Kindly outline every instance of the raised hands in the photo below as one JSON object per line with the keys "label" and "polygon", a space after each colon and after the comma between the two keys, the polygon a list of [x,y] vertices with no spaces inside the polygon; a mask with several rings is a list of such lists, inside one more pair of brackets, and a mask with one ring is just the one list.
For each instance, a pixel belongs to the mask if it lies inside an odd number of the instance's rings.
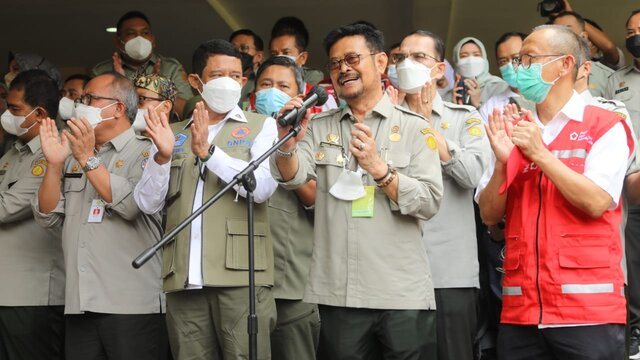
{"label": "raised hands", "polygon": [[147,125],[146,131],[148,135],[152,140],[158,150],[154,158],[155,162],[161,165],[166,163],[171,160],[175,142],[175,140],[173,132],[169,125],[166,114],[157,112],[155,109],[149,108],[145,116],[145,120]]}
{"label": "raised hands", "polygon": [[54,120],[47,118],[42,121],[40,127],[40,140],[43,153],[48,164],[53,165],[63,165],[66,159],[71,153],[66,137],[61,137],[59,134]]}
{"label": "raised hands", "polygon": [[209,131],[208,127],[209,125],[209,115],[203,101],[197,103],[192,115],[192,122],[191,127],[192,141],[191,145],[192,151],[198,158],[203,159],[207,157],[210,145],[208,141]]}
{"label": "raised hands", "polygon": [[112,56],[112,64],[114,72],[115,72],[124,76],[125,72],[123,66],[122,60],[118,52],[114,52]]}
{"label": "raised hands", "polygon": [[362,123],[359,122],[354,125],[356,129],[351,132],[352,138],[349,147],[350,152],[358,161],[361,168],[373,176],[374,179],[381,178],[386,174],[388,167],[382,160],[379,153],[370,127]]}
{"label": "raised hands", "polygon": [[72,154],[81,166],[85,165],[89,157],[94,156],[95,152],[95,141],[94,130],[90,123],[84,118],[77,119],[72,117],[71,119],[66,122],[71,132],[67,130],[63,130],[63,135],[68,141]]}
{"label": "raised hands", "polygon": [[493,112],[489,116],[488,123],[485,127],[492,149],[496,157],[497,162],[505,165],[514,146],[515,146],[511,138],[513,130],[513,109],[517,114],[517,107],[512,104],[508,104],[503,111],[498,108],[494,108]]}

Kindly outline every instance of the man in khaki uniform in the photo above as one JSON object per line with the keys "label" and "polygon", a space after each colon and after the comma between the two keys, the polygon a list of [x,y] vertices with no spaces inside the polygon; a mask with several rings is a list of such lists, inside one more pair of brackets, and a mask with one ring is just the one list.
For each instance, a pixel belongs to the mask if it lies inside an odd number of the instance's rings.
{"label": "man in khaki uniform", "polygon": [[[143,212],[155,213],[166,207],[167,217],[166,228],[171,229],[198,208],[248,165],[249,161],[262,155],[274,142],[277,132],[274,119],[257,114],[244,112],[237,105],[245,78],[242,74],[241,55],[228,41],[215,39],[202,44],[196,50],[193,57],[193,74],[188,75],[192,87],[200,92],[205,101],[197,104],[191,120],[173,124],[174,141],[166,123],[146,128],[157,147],[134,195]],[[236,192],[229,192],[177,236],[176,240],[165,247],[162,275],[167,296],[167,321],[172,352],[175,359],[232,359],[248,357],[248,339],[246,318],[249,305],[248,270],[247,214],[244,188],[236,188]],[[270,288],[273,284],[273,247],[268,229],[266,201],[275,191],[277,184],[270,174],[268,163],[263,163],[255,172],[257,186],[254,192],[255,206],[255,252],[256,307],[258,319],[258,359],[270,359],[269,334],[275,324],[276,309]]]}
{"label": "man in khaki uniform", "polygon": [[175,112],[181,116],[186,102],[194,95],[187,81],[187,75],[183,67],[178,60],[155,53],[156,40],[151,30],[150,23],[146,15],[138,11],[130,11],[122,16],[117,22],[117,32],[114,38],[114,44],[117,50],[110,59],[101,62],[94,66],[91,72],[92,77],[109,72],[114,71],[124,75],[132,81],[141,75],[153,73],[157,73],[171,80],[176,86],[178,90],[178,96],[175,102]]}
{"label": "man in khaki uniform", "polygon": [[[435,302],[428,260],[422,239],[421,220],[427,220],[437,212],[442,195],[442,179],[433,131],[421,116],[394,105],[380,87],[381,75],[385,70],[387,61],[382,33],[366,25],[356,24],[341,27],[331,32],[325,39],[332,82],[340,97],[347,102],[347,107],[318,114],[309,124],[308,115],[304,122],[305,131],[281,147],[271,159],[272,173],[285,188],[294,189],[313,179],[317,180],[314,244],[310,274],[304,301],[319,304],[322,323],[319,350],[319,359],[370,359],[374,358],[403,359],[435,358]],[[285,109],[301,106],[302,101],[298,97],[286,104]],[[279,128],[281,137],[290,129]]]}
{"label": "man in khaki uniform", "polygon": [[35,223],[30,204],[42,181],[46,165],[40,146],[39,125],[44,118],[56,116],[58,93],[57,84],[42,70],[29,70],[20,73],[13,81],[7,98],[8,109],[2,116],[2,126],[5,131],[18,137],[9,151],[0,158],[0,237],[2,241],[2,250],[0,254],[0,289],[0,344],[0,358],[9,360],[18,359],[48,360],[64,358],[64,323],[63,316],[64,294],[64,273],[62,249],[60,243],[60,233],[58,229],[43,229]]}
{"label": "man in khaki uniform", "polygon": [[[479,269],[475,217],[473,205],[473,190],[477,185],[488,163],[490,148],[478,111],[473,106],[459,105],[443,101],[436,90],[435,82],[444,75],[444,42],[436,35],[427,31],[419,30],[404,38],[401,44],[401,53],[395,56],[400,71],[398,84],[401,89],[412,89],[405,97],[405,106],[426,118],[435,136],[443,175],[444,195],[439,212],[423,225],[423,238],[430,261],[436,299],[438,360],[474,360],[474,341],[476,337],[479,278]],[[426,79],[422,87],[414,87],[415,78]]]}
{"label": "man in khaki uniform", "polygon": [[[640,9],[632,12],[626,23],[627,33],[627,49],[634,58],[633,63],[618,70],[609,77],[606,90],[605,98],[623,102],[629,112],[633,129],[637,139],[640,132]],[[630,334],[629,349],[629,359],[640,359],[640,274],[637,270],[640,265],[640,249],[639,245],[640,237],[640,207],[636,199],[632,199],[629,209],[625,234],[625,253],[628,271],[627,276],[628,285],[627,292]],[[628,195],[640,186],[640,173],[636,173],[627,176],[625,187]],[[637,156],[634,164],[636,171],[638,166]]]}
{"label": "man in khaki uniform", "polygon": [[129,265],[135,256],[158,241],[160,234],[160,215],[150,216],[141,213],[133,198],[133,190],[148,160],[150,143],[148,139],[136,136],[130,124],[137,108],[137,95],[131,82],[122,75],[112,73],[96,77],[87,84],[80,104],[76,105],[76,113],[80,118],[67,121],[68,129],[59,135],[53,121],[46,119],[41,127],[40,135],[47,166],[43,181],[32,206],[39,225],[50,228],[62,227],[62,245],[67,273],[65,298],[66,332],[66,356],[67,360],[82,359],[162,359],[167,352],[166,328],[164,322],[164,301],[160,281],[160,256],[154,256],[144,268],[136,270]]}

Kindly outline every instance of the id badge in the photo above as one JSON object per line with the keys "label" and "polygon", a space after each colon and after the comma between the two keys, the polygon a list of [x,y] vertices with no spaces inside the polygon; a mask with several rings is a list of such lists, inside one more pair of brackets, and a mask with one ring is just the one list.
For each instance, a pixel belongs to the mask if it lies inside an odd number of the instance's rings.
{"label": "id badge", "polygon": [[99,199],[94,199],[92,202],[87,222],[90,223],[101,223],[103,220],[104,215],[105,211],[105,202]]}
{"label": "id badge", "polygon": [[352,200],[352,218],[372,218],[374,214],[374,204],[375,186],[367,185],[369,186],[364,186],[365,194],[364,196],[356,200]]}

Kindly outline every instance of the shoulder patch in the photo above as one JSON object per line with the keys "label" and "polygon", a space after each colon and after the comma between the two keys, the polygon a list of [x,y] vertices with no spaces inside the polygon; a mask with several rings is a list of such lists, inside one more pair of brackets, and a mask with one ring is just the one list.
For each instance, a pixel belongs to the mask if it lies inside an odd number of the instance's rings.
{"label": "shoulder patch", "polygon": [[425,141],[428,148],[435,151],[437,148],[437,141],[434,134],[432,133],[428,133],[425,138]]}
{"label": "shoulder patch", "polygon": [[32,167],[31,172],[33,176],[38,176],[38,177],[43,175],[45,171],[45,169],[43,165],[36,165]]}
{"label": "shoulder patch", "polygon": [[483,135],[482,129],[477,125],[474,125],[468,129],[468,132],[471,136],[480,137]]}
{"label": "shoulder patch", "polygon": [[424,135],[428,134],[432,134],[433,133],[433,129],[429,128],[423,128],[423,129],[419,131]]}
{"label": "shoulder patch", "polygon": [[470,118],[465,121],[465,124],[470,125],[478,124],[482,124],[482,120],[477,118]]}

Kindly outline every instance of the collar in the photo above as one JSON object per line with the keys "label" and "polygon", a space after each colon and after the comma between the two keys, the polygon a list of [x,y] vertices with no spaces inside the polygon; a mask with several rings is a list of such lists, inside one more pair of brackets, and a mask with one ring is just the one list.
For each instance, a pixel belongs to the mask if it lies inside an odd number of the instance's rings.
{"label": "collar", "polygon": [[[158,56],[154,53],[152,53],[150,58],[140,67],[144,69],[145,69],[150,65],[155,65],[155,64],[158,60]],[[135,71],[139,69],[130,65],[123,61],[123,66]]]}
{"label": "collar", "polygon": [[[583,120],[584,109],[587,105],[583,98],[574,89],[572,95],[569,100],[551,120],[547,125],[559,119],[568,119],[580,122],[584,121]],[[534,108],[533,114],[538,125],[542,124],[539,119],[537,113]]]}
{"label": "collar", "polygon": [[436,113],[440,116],[442,116],[444,112],[444,103],[441,97],[437,91],[433,99],[432,100],[432,112]]}
{"label": "collar", "polygon": [[30,150],[32,154],[33,153],[37,152],[41,147],[40,137],[36,136],[26,144],[22,142],[23,141],[19,139],[14,143],[14,147],[21,153],[25,151]]}
{"label": "collar", "polygon": [[[390,118],[394,108],[393,104],[386,93],[383,93],[383,95],[376,105],[374,107],[370,113],[376,113],[384,119]],[[357,121],[351,110],[347,104],[342,110],[340,116],[340,122],[347,117],[353,122]]]}
{"label": "collar", "polygon": [[587,89],[580,93],[579,94],[581,98],[588,104],[592,103],[594,98],[593,96],[588,89]]}
{"label": "collar", "polygon": [[240,122],[247,123],[247,120],[241,108],[237,105],[232,109],[232,110],[228,112],[223,120],[224,121],[225,121],[229,119]]}
{"label": "collar", "polygon": [[116,152],[120,152],[125,146],[128,142],[135,138],[135,133],[132,127],[131,127],[126,130],[105,143],[102,148],[106,145],[110,144],[116,151]]}

